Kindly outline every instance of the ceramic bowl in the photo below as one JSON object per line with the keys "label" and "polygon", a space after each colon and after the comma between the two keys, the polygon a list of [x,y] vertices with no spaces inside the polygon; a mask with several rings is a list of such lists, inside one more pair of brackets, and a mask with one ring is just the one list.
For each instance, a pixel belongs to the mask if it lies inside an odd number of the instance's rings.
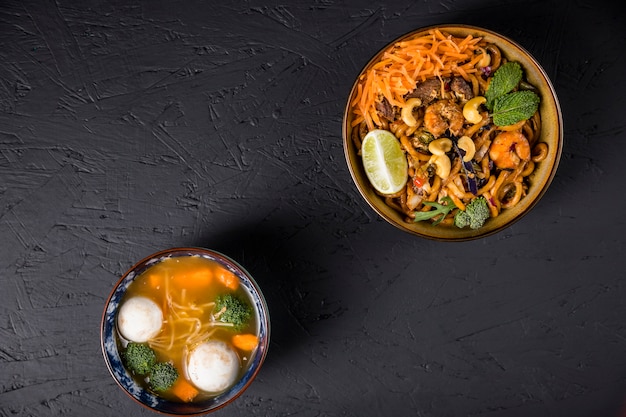
{"label": "ceramic bowl", "polygon": [[[556,173],[563,147],[563,121],[560,107],[555,90],[546,73],[535,58],[516,42],[491,30],[465,25],[440,25],[418,29],[406,34],[391,42],[370,59],[354,82],[344,112],[342,130],[344,151],[349,170],[356,187],[363,198],[375,212],[392,225],[403,231],[426,238],[444,241],[465,241],[491,235],[508,227],[528,213],[538,202],[548,188]],[[482,37],[491,43],[497,44],[506,59],[519,62],[523,68],[527,81],[536,87],[541,98],[539,110],[542,124],[540,140],[548,145],[549,153],[546,159],[539,164],[530,178],[531,183],[526,196],[515,207],[502,211],[498,217],[488,219],[481,228],[473,230],[468,227],[461,229],[454,226],[433,225],[428,222],[407,222],[402,214],[385,204],[384,199],[374,191],[364,171],[361,158],[351,137],[353,116],[350,104],[357,93],[358,80],[371,66],[380,61],[384,52],[397,42],[426,34],[436,28],[457,37],[465,37],[470,34],[475,37]]]}
{"label": "ceramic bowl", "polygon": [[[268,310],[264,297],[259,287],[250,274],[240,265],[225,255],[208,249],[198,248],[174,248],[152,254],[134,265],[125,273],[115,286],[106,302],[101,325],[101,342],[104,359],[112,377],[123,391],[131,398],[143,406],[157,412],[170,415],[196,415],[209,413],[224,407],[232,402],[244,392],[255,378],[265,359],[269,345],[270,329],[270,323]],[[240,283],[250,296],[259,318],[258,327],[259,344],[249,361],[248,367],[242,378],[226,391],[205,401],[188,403],[169,401],[155,395],[135,381],[123,364],[118,350],[119,336],[116,326],[116,319],[118,308],[129,285],[144,271],[151,266],[167,258],[174,257],[188,257],[191,256],[200,256],[217,262],[235,274],[239,279]]]}

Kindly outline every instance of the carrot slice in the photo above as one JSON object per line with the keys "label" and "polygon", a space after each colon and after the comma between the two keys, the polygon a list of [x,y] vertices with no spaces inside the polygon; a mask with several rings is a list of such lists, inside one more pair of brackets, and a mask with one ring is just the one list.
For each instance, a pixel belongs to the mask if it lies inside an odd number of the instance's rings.
{"label": "carrot slice", "polygon": [[175,382],[171,389],[172,393],[184,402],[190,402],[199,394],[199,390],[194,387],[190,382],[181,377]]}
{"label": "carrot slice", "polygon": [[239,280],[237,276],[232,272],[220,267],[215,274],[218,281],[228,288],[232,290],[236,290],[239,285]]}
{"label": "carrot slice", "polygon": [[200,269],[195,269],[184,272],[180,272],[174,275],[174,279],[182,288],[193,289],[198,289],[208,287],[212,281],[213,273],[210,268],[198,268]]}
{"label": "carrot slice", "polygon": [[164,277],[160,274],[159,274],[154,273],[149,275],[148,280],[150,287],[155,288],[155,289],[159,287],[163,284],[164,280]]}
{"label": "carrot slice", "polygon": [[238,348],[245,351],[252,351],[258,344],[258,337],[253,334],[238,334],[233,336],[232,341],[233,345]]}

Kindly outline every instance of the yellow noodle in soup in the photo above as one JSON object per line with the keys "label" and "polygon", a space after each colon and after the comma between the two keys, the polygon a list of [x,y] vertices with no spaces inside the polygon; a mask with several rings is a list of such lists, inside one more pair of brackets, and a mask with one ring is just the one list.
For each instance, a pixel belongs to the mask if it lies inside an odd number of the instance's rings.
{"label": "yellow noodle in soup", "polygon": [[[458,211],[465,211],[471,202],[482,196],[486,205],[484,212],[487,220],[518,204],[526,194],[536,167],[547,155],[547,144],[539,141],[541,130],[541,118],[538,110],[521,120],[507,125],[496,125],[492,116],[493,109],[487,109],[487,92],[497,70],[509,63],[497,45],[471,35],[459,38],[433,28],[428,34],[402,40],[383,52],[379,61],[372,64],[359,78],[350,106],[352,114],[351,139],[360,155],[361,142],[370,131],[381,129],[393,132],[408,159],[407,186],[395,195],[383,195],[385,203],[401,214],[407,223],[425,219],[445,225],[453,225]],[[434,210],[434,203],[452,202],[454,209],[429,219],[422,214]],[[509,91],[514,92],[525,91],[539,99],[537,90],[522,77]]]}
{"label": "yellow noodle in soup", "polygon": [[[205,400],[230,388],[245,373],[249,361],[258,344],[258,318],[251,302],[251,298],[234,273],[216,261],[200,256],[183,256],[166,258],[151,266],[139,275],[128,288],[120,306],[120,312],[131,311],[127,317],[118,316],[119,345],[123,358],[127,343],[136,342],[149,346],[155,352],[157,363],[171,363],[179,374],[177,380],[170,388],[154,393],[168,400],[184,402]],[[237,299],[249,314],[243,323],[235,322],[230,311],[223,307],[225,299]],[[136,380],[146,388],[150,390],[149,375],[135,375]],[[160,314],[150,309],[150,315],[132,314],[137,311],[147,311],[146,305],[160,309]],[[162,317],[162,323],[158,332],[153,332],[155,317]],[[125,323],[124,329],[126,333],[120,331],[120,323]],[[150,317],[148,325],[141,323]],[[145,341],[145,334],[151,334],[150,338]],[[206,349],[213,355],[202,354]],[[135,322],[134,326],[129,326],[126,322]],[[141,340],[132,340],[135,335]]]}

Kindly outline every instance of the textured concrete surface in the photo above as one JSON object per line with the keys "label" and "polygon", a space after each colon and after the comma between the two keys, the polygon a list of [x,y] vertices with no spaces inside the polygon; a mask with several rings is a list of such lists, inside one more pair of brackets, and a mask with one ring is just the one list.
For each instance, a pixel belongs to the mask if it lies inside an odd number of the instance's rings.
{"label": "textured concrete surface", "polygon": [[[247,266],[265,290],[272,315],[272,340],[268,358],[256,381],[237,402],[215,416],[514,416],[623,417],[626,398],[626,306],[624,201],[626,22],[623,6],[614,1],[337,1],[241,2],[179,1],[5,1],[0,2],[0,416],[154,416],[127,398],[109,376],[100,351],[99,326],[105,299],[122,273],[136,261],[159,249],[192,244],[220,250]],[[500,31],[526,47],[545,68],[559,93],[565,120],[565,146],[561,165],[551,188],[529,215],[501,233],[478,241],[450,244],[425,240],[395,230],[362,202],[346,167],[341,144],[341,117],[353,79],[372,54],[396,37],[423,25],[462,22]]]}

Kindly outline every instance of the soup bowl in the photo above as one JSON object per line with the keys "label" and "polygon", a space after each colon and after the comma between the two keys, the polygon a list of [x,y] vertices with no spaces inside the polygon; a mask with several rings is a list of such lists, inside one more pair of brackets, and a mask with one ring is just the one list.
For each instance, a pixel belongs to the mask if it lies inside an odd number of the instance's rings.
{"label": "soup bowl", "polygon": [[[490,30],[467,25],[438,25],[418,29],[401,36],[383,48],[370,59],[358,75],[351,89],[344,112],[342,130],[344,152],[349,171],[358,191],[367,204],[383,219],[400,230],[426,238],[443,241],[462,241],[480,238],[499,232],[519,220],[535,206],[546,192],[556,173],[563,147],[563,121],[560,107],[555,90],[549,78],[537,60],[521,46],[509,38]],[[518,61],[524,72],[524,78],[533,86],[541,99],[538,110],[541,118],[541,129],[538,141],[547,144],[548,150],[547,157],[541,162],[536,164],[535,170],[529,177],[529,186],[519,203],[513,207],[502,211],[497,216],[487,219],[483,226],[475,229],[469,227],[461,228],[451,225],[434,225],[426,221],[407,221],[407,216],[386,203],[385,197],[375,190],[369,180],[364,168],[363,161],[352,135],[355,130],[359,128],[358,123],[353,123],[356,117],[351,103],[360,92],[359,83],[369,70],[383,59],[385,52],[397,43],[427,34],[435,29],[458,38],[465,38],[469,35],[475,38],[480,37],[500,48],[503,57],[510,61]]]}
{"label": "soup bowl", "polygon": [[[231,403],[247,389],[256,377],[265,359],[269,345],[270,325],[268,308],[260,288],[250,274],[239,264],[225,255],[209,249],[183,247],[164,250],[153,254],[139,261],[128,270],[115,285],[106,302],[101,323],[101,346],[105,362],[111,375],[117,384],[130,398],[148,409],[168,415],[197,415],[209,413],[222,408]],[[183,257],[200,257],[214,262],[234,275],[239,280],[239,287],[248,295],[252,307],[256,314],[256,328],[258,343],[247,359],[247,365],[233,385],[216,395],[206,397],[196,402],[186,402],[163,398],[147,388],[133,376],[125,366],[121,351],[124,339],[118,327],[118,313],[130,285],[147,269],[165,260],[182,258]]]}

